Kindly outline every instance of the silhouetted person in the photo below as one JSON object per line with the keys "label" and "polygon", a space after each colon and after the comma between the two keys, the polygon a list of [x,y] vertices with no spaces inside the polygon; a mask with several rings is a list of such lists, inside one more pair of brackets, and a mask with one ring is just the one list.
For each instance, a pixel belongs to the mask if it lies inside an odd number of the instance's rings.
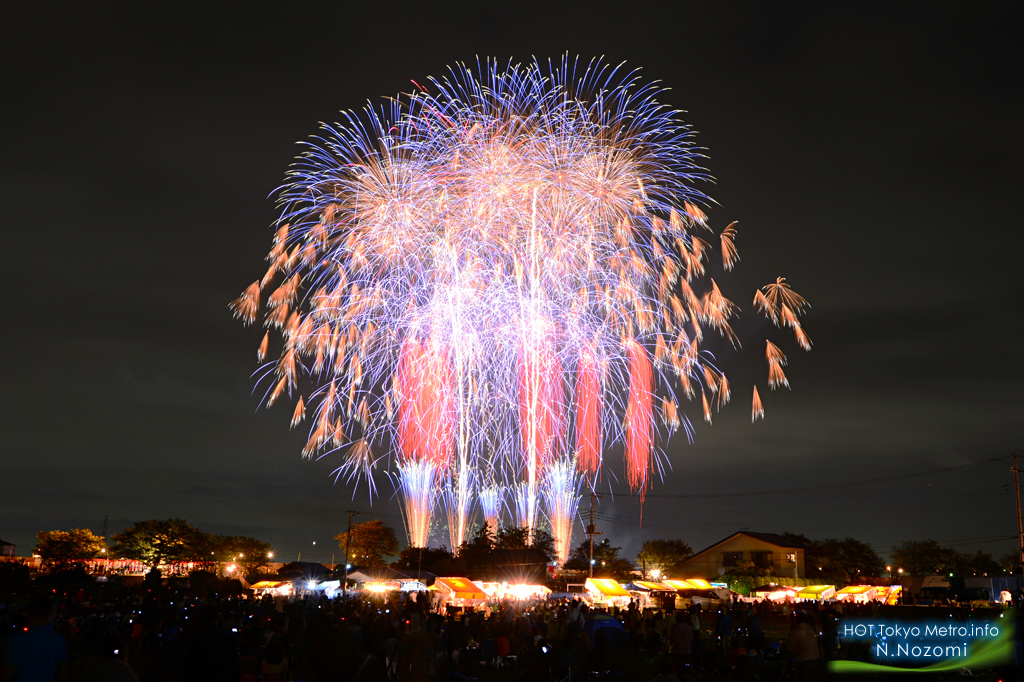
{"label": "silhouetted person", "polygon": [[209,606],[200,608],[196,617],[198,628],[188,647],[186,655],[186,679],[195,682],[216,682],[240,679],[240,660],[236,644],[231,636],[217,628],[217,615],[215,609]]}
{"label": "silhouetted person", "polygon": [[51,682],[55,680],[65,681],[68,656],[66,640],[63,636],[53,631],[50,622],[53,612],[52,605],[47,597],[38,597],[31,600],[26,609],[29,622],[29,630],[15,634],[9,639],[4,665],[0,677],[3,682]]}
{"label": "silhouetted person", "polygon": [[125,654],[116,636],[107,634],[100,637],[95,657],[87,663],[75,678],[80,682],[138,682],[138,678],[125,660]]}
{"label": "silhouetted person", "polygon": [[788,643],[789,647],[796,659],[795,670],[797,680],[800,682],[821,679],[823,667],[819,665],[820,653],[820,648],[814,626],[815,622],[813,616],[806,611],[800,611],[796,618],[796,624],[790,635]]}

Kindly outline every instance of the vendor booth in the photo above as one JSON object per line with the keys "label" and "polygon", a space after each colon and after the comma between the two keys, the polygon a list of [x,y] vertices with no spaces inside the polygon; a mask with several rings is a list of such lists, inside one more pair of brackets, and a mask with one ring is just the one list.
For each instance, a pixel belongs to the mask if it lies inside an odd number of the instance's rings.
{"label": "vendor booth", "polygon": [[688,581],[684,580],[662,579],[662,584],[672,590],[682,590],[695,589],[693,585]]}
{"label": "vendor booth", "polygon": [[811,585],[799,589],[795,596],[796,600],[807,600],[824,601],[834,598],[836,594],[835,585]]}
{"label": "vendor booth", "polygon": [[449,607],[466,607],[483,605],[488,595],[475,583],[466,578],[458,577],[439,578],[434,581],[433,589],[437,594],[441,605]]}
{"label": "vendor booth", "polygon": [[774,602],[781,602],[793,599],[799,588],[789,586],[785,586],[773,583],[757,586],[751,590],[751,596],[757,599],[767,599]]}
{"label": "vendor booth", "polygon": [[682,580],[668,579],[663,580],[662,584],[675,591],[675,609],[686,609],[697,603],[703,609],[717,608],[723,600],[708,581],[696,578]]}
{"label": "vendor booth", "polygon": [[551,590],[544,585],[522,584],[510,584],[506,582],[484,582],[479,585],[489,599],[498,601],[507,600],[545,600],[551,595]]}
{"label": "vendor booth", "polygon": [[901,602],[902,589],[902,585],[896,585],[894,586],[882,586],[875,588],[878,590],[876,598],[883,603],[889,605],[897,605]]}
{"label": "vendor booth", "polygon": [[591,603],[597,606],[627,606],[631,598],[630,594],[617,582],[613,579],[605,578],[588,578],[585,583],[585,588]]}
{"label": "vendor booth", "polygon": [[878,599],[878,587],[869,585],[852,585],[843,588],[835,593],[835,597],[837,601],[842,601],[858,603],[866,603]]}
{"label": "vendor booth", "polygon": [[293,586],[291,581],[260,581],[251,586],[255,597],[260,598],[266,596],[275,597],[282,596],[287,597],[293,595]]}
{"label": "vendor booth", "polygon": [[641,607],[648,607],[661,608],[667,606],[674,606],[676,591],[670,587],[664,584],[647,581],[635,581],[627,586],[627,590],[638,597]]}

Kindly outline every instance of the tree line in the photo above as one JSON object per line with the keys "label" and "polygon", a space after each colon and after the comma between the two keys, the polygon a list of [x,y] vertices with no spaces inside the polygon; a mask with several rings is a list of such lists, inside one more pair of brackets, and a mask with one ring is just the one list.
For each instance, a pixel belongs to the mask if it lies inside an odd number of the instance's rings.
{"label": "tree line", "polygon": [[139,561],[152,570],[163,564],[182,562],[233,562],[239,565],[245,574],[258,572],[272,559],[271,544],[248,536],[207,533],[180,518],[139,521],[112,536],[113,543],[109,548],[104,537],[96,535],[89,529],[39,531],[34,553],[41,557],[44,566],[52,570],[67,568],[78,561],[95,559],[103,557]]}
{"label": "tree line", "polygon": [[[207,533],[180,518],[140,521],[112,536],[112,546],[88,529],[42,531],[38,533],[35,551],[50,570],[66,567],[77,561],[102,557],[137,560],[151,569],[173,562],[235,562],[246,575],[258,572],[272,559],[270,544],[251,537]],[[423,570],[437,575],[476,574],[504,564],[545,565],[555,558],[553,538],[546,531],[512,527],[493,529],[484,524],[454,552],[446,546],[401,549],[394,530],[377,519],[353,525],[350,534],[344,531],[336,536],[339,548],[348,550],[347,564],[364,567],[388,566],[402,571]],[[859,577],[879,577],[902,568],[905,575],[953,574],[959,576],[995,574],[1017,571],[1019,561],[1014,551],[998,559],[980,550],[973,553],[960,552],[930,539],[905,541],[893,548],[889,565],[869,544],[851,537],[814,539],[801,534],[783,533],[794,545],[804,547],[805,577],[836,583],[852,583]],[[593,544],[593,576],[626,580],[639,569],[645,576],[680,576],[684,562],[695,554],[689,544],[680,539],[646,539],[633,562],[606,538]],[[591,575],[591,551],[588,539],[575,546],[561,570]],[[748,561],[730,569],[726,576],[767,576],[769,571]]]}

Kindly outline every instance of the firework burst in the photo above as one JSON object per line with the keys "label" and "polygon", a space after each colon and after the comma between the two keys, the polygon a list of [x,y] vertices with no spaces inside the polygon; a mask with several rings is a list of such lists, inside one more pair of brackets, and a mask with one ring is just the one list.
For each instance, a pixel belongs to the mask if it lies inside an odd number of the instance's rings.
{"label": "firework burst", "polygon": [[[704,346],[713,333],[738,347],[730,322],[737,310],[710,276],[712,232],[700,205],[708,200],[693,184],[708,178],[680,113],[657,102],[659,88],[597,61],[582,65],[567,59],[555,65],[456,67],[449,75],[331,127],[307,145],[279,194],[282,212],[265,273],[230,306],[245,323],[254,321],[265,298],[264,323],[272,333],[259,346],[258,359],[269,357],[274,336],[279,336],[279,359],[264,365],[268,406],[285,395],[296,397],[295,424],[312,412],[307,457],[348,448],[338,476],[371,481],[378,450],[396,476],[411,545],[424,546],[433,510],[443,504],[453,548],[467,539],[475,508],[496,525],[507,502],[518,523],[535,529],[542,500],[561,556],[567,555],[581,481],[593,488],[607,463],[602,453],[612,444],[624,443],[626,480],[641,497],[664,465],[663,443],[681,425],[690,428],[678,399],[701,399],[705,418],[730,400],[730,385]],[[808,304],[781,279],[758,292],[754,303],[776,326],[791,328],[804,349],[811,345],[798,320]],[[723,270],[731,270],[738,260],[735,223],[720,232]],[[781,371],[786,359],[769,341],[769,386],[789,385]],[[764,413],[755,388],[754,417]]]}

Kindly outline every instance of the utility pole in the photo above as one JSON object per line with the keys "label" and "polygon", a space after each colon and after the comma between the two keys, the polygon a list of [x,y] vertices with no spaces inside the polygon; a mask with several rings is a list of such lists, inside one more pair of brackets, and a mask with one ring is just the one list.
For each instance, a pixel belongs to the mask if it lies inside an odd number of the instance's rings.
{"label": "utility pole", "polygon": [[589,538],[590,554],[590,559],[589,574],[592,579],[594,570],[593,548],[594,542],[594,536],[602,534],[601,532],[596,531],[594,523],[594,502],[595,498],[599,499],[602,495],[590,491],[590,498],[591,502],[590,507],[590,522],[586,529],[586,534]]}
{"label": "utility pole", "polygon": [[346,542],[344,562],[345,568],[344,572],[343,595],[343,601],[347,602],[347,586],[349,559],[352,519],[352,515],[358,515],[358,512],[353,510],[347,510],[348,516],[348,529],[346,535]]}
{"label": "utility pole", "polygon": [[1024,526],[1022,526],[1022,520],[1020,498],[1019,475],[1020,471],[1017,466],[1017,457],[1014,453],[1012,457],[1013,461],[1012,469],[1014,477],[1014,483],[1016,502],[1019,553],[1018,562],[1024,572]]}

